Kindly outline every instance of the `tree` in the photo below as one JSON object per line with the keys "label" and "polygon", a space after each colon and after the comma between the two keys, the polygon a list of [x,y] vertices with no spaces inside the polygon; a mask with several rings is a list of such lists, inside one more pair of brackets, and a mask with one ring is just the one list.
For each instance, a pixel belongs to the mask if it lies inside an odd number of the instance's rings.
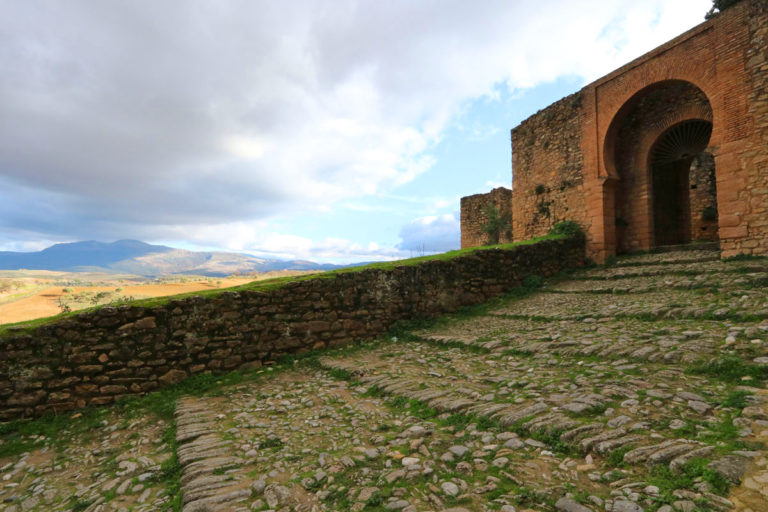
{"label": "tree", "polygon": [[730,8],[742,1],[743,0],[713,0],[713,4],[711,9],[705,14],[705,19],[710,19],[712,18],[721,12]]}
{"label": "tree", "polygon": [[488,245],[498,244],[502,234],[509,235],[511,219],[509,213],[501,214],[498,208],[493,205],[490,205],[485,208],[484,212],[488,220],[482,229],[488,236]]}

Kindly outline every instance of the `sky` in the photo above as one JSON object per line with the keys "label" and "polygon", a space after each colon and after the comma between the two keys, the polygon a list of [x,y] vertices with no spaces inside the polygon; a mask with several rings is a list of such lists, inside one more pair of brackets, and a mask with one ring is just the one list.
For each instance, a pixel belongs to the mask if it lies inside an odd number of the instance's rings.
{"label": "sky", "polygon": [[134,239],[189,249],[243,252],[259,256],[343,263],[401,258],[459,248],[459,198],[501,186],[512,187],[510,129],[540,109],[703,21],[711,0],[485,0],[477,2],[462,0],[267,0],[100,0],[36,1],[0,0],[0,250],[34,251],[62,241]]}

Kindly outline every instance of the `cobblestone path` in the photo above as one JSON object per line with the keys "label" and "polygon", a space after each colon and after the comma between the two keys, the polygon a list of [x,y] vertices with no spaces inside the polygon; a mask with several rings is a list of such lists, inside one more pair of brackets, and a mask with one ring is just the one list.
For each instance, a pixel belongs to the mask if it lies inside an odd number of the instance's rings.
{"label": "cobblestone path", "polygon": [[[0,511],[52,510],[125,511],[178,509],[185,512],[269,510],[282,512],[339,511],[553,511],[576,512],[768,511],[768,392],[764,390],[768,353],[768,260],[720,261],[707,251],[636,256],[609,267],[584,270],[550,282],[529,295],[495,302],[480,313],[456,315],[424,328],[303,361],[282,370],[262,369],[259,379],[216,389],[213,393],[184,397],[176,403],[174,426],[147,416],[128,420],[112,412],[89,435],[63,446],[41,440],[19,457],[0,458]],[[172,479],[159,477],[174,453],[178,471]]]}

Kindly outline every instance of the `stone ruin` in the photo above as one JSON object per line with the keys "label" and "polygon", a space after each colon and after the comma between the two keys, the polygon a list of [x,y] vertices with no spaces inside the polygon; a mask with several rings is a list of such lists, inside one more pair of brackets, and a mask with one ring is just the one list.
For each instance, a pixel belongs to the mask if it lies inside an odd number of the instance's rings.
{"label": "stone ruin", "polygon": [[482,245],[488,241],[484,229],[488,207],[511,212],[511,236],[500,241],[522,240],[546,234],[555,223],[565,220],[577,221],[587,232],[587,255],[599,262],[617,254],[697,241],[717,242],[724,257],[740,254],[768,254],[768,39],[768,1],[746,0],[536,113],[512,130],[513,187],[461,199],[461,248]]}

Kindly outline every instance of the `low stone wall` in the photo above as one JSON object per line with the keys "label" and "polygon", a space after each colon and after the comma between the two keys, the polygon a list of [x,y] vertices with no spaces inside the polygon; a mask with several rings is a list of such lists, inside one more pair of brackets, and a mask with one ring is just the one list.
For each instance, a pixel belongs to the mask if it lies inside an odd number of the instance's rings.
{"label": "low stone wall", "polygon": [[9,330],[0,339],[0,419],[37,415],[108,403],[126,394],[143,394],[200,372],[218,372],[257,367],[284,354],[341,345],[381,335],[398,320],[437,316],[468,305],[482,303],[515,287],[528,275],[547,276],[567,268],[583,265],[585,242],[579,238],[566,238],[506,249],[480,250],[448,260],[435,260],[388,270],[369,269],[290,282],[282,287],[266,291],[224,292],[217,296],[174,299],[155,307],[126,306],[101,308],[39,326],[29,332]]}

